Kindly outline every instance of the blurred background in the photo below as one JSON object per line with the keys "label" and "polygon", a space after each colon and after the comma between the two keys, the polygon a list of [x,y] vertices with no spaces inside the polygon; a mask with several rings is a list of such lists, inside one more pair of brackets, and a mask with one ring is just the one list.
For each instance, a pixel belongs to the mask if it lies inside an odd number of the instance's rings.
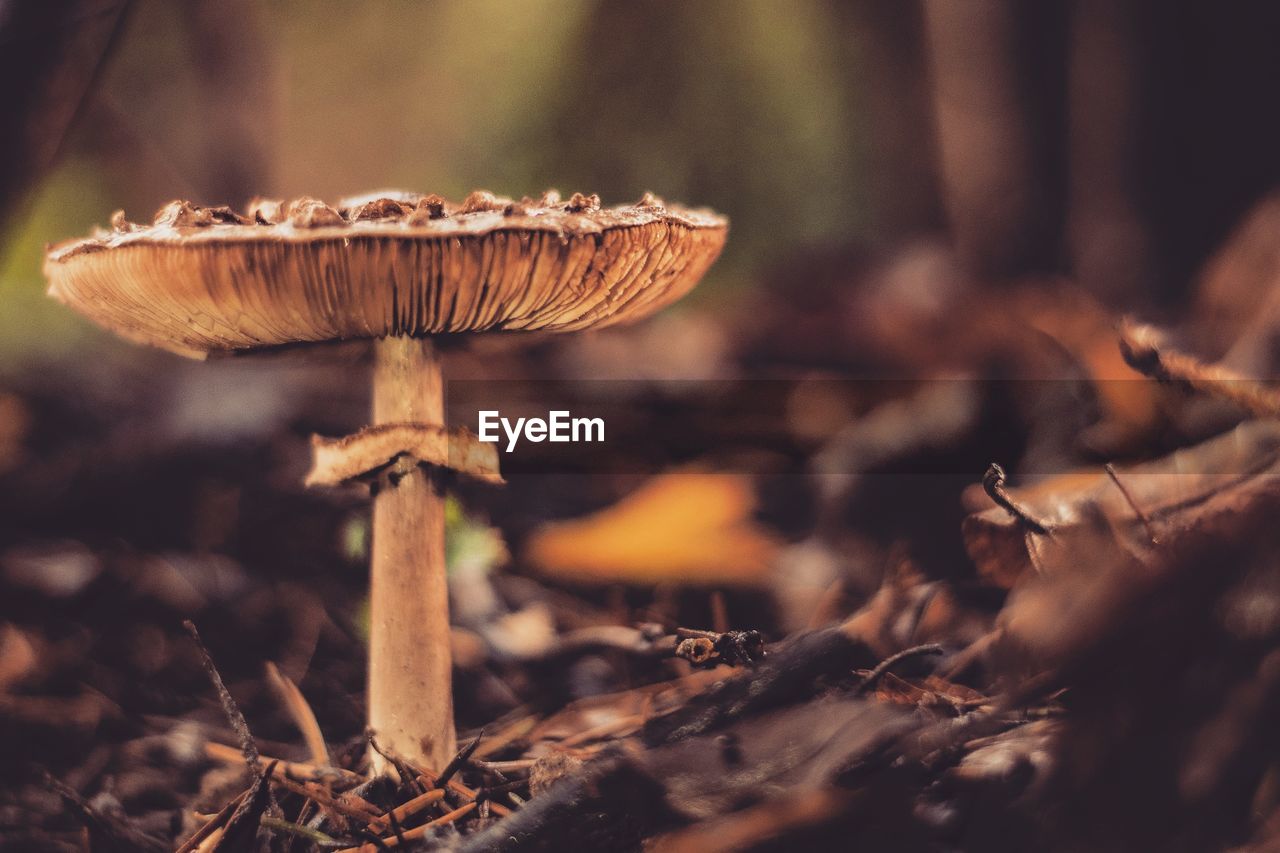
{"label": "blurred background", "polygon": [[[0,0],[0,712],[15,773],[0,800],[0,829],[34,824],[69,833],[60,800],[32,781],[48,766],[79,790],[106,792],[159,836],[173,829],[174,809],[210,792],[204,765],[174,745],[185,721],[230,739],[178,623],[195,617],[260,736],[279,754],[293,735],[260,679],[268,658],[302,686],[331,739],[361,746],[367,496],[302,490],[309,434],[344,435],[367,420],[367,354],[360,345],[199,364],[120,342],[44,296],[44,248],[105,224],[116,208],[142,223],[171,198],[241,208],[252,196],[326,198],[396,188],[461,198],[477,187],[512,196],[598,192],[606,205],[635,201],[646,191],[730,216],[729,246],[704,283],[684,302],[638,327],[567,336],[490,336],[451,345],[445,362],[457,424],[497,387],[513,411],[554,393],[532,381],[623,380],[602,393],[619,421],[639,413],[697,427],[690,445],[631,422],[649,444],[614,448],[610,473],[531,465],[500,490],[460,484],[449,513],[459,721],[463,728],[668,676],[602,652],[547,667],[546,650],[571,628],[644,622],[762,628],[771,639],[856,611],[904,564],[956,596],[950,640],[967,643],[1003,604],[1007,585],[978,577],[959,533],[965,515],[991,506],[975,483],[993,458],[1027,480],[1156,456],[1234,425],[1241,413],[1187,405],[1135,378],[1115,348],[1114,320],[1126,311],[1165,323],[1194,351],[1249,376],[1274,376],[1280,351],[1280,113],[1271,106],[1280,72],[1280,5],[1138,0],[437,0],[433,2]],[[163,731],[165,761],[137,744]],[[1153,793],[1148,817],[1176,807]]]}
{"label": "blurred background", "polygon": [[517,197],[550,187],[597,192],[611,204],[632,200],[646,190],[729,213],[734,239],[701,297],[740,300],[773,270],[794,291],[829,285],[812,266],[818,246],[831,253],[892,251],[913,240],[936,237],[957,250],[970,274],[1000,279],[1030,274],[1071,274],[1108,299],[1177,299],[1230,228],[1276,183],[1280,119],[1264,106],[1280,60],[1269,46],[1280,15],[1266,4],[1221,9],[1207,2],[838,2],[827,0],[606,3],[577,0],[416,4],[79,2],[7,2],[0,6],[6,135],[3,179],[0,356],[8,370],[35,357],[111,346],[43,297],[39,266],[45,244],[81,234],[119,207],[139,221],[172,198],[239,206],[253,196],[342,196],[394,186],[458,197],[479,186]]}
{"label": "blurred background", "polygon": [[[480,3],[367,4],[135,3],[5,4],[14,46],[4,60],[27,85],[13,97],[36,112],[27,142],[28,166],[6,182],[4,298],[9,305],[0,335],[8,357],[72,347],[88,330],[40,298],[40,260],[44,244],[81,233],[119,207],[141,220],[172,197],[240,207],[254,195],[339,197],[381,188],[406,188],[460,198],[478,186],[517,197],[550,187],[597,192],[610,204],[631,201],[650,189],[671,198],[735,211],[735,250],[718,272],[721,285],[745,278],[787,247],[865,232],[869,222],[862,151],[868,146],[847,64],[854,50],[830,30],[841,21],[836,4],[661,6],[540,1],[518,7],[486,0]],[[35,82],[66,102],[54,105],[30,91],[31,61],[49,65]],[[24,25],[48,41],[22,41]],[[60,61],[49,57],[50,47],[69,51]]]}

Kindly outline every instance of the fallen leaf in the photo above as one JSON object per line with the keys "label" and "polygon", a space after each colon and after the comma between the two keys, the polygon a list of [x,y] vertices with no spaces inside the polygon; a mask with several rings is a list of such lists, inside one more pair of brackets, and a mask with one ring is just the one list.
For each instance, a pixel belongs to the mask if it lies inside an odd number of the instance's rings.
{"label": "fallen leaf", "polygon": [[35,647],[27,634],[19,628],[9,623],[2,623],[0,627],[0,693],[4,692],[31,673],[37,667],[38,657]]}
{"label": "fallen leaf", "polygon": [[[1217,438],[1119,474],[1129,498],[1107,477],[1091,488],[1026,502],[1023,507],[1049,528],[1048,534],[1029,533],[998,509],[967,518],[966,535],[973,556],[988,577],[1017,580],[997,623],[1002,632],[996,655],[1004,655],[1004,670],[1018,678],[1050,670],[1062,672],[1081,661],[1108,654],[1118,635],[1133,636],[1145,622],[1160,626],[1160,633],[1182,639],[1171,612],[1205,612],[1205,595],[1219,597],[1247,576],[1253,563],[1268,556],[1274,534],[1269,523],[1280,506],[1280,423],[1252,420]],[[1230,630],[1247,630],[1260,614],[1238,614],[1227,596],[1216,617]],[[1140,507],[1150,526],[1135,515],[1134,504]]]}
{"label": "fallen leaf", "polygon": [[1010,490],[1011,498],[1050,531],[1047,535],[1033,532],[999,506],[965,518],[962,530],[966,548],[984,579],[1008,589],[1028,570],[1047,572],[1047,553],[1061,547],[1066,533],[1086,522],[1093,524],[1104,518],[1117,542],[1127,552],[1141,556],[1152,548],[1151,536],[1171,540],[1189,525],[1201,523],[1210,510],[1228,511],[1234,503],[1252,500],[1262,493],[1280,492],[1280,422],[1251,420],[1222,435],[1163,458],[1117,472],[1115,480],[1102,471],[1083,484],[1078,479],[1061,489]]}
{"label": "fallen leaf", "polygon": [[1195,322],[1197,348],[1211,358],[1221,357],[1226,366],[1251,375],[1268,375],[1275,364],[1273,343],[1280,315],[1280,195],[1272,192],[1250,210],[1206,266],[1201,277],[1195,307],[1189,314]]}
{"label": "fallen leaf", "polygon": [[863,606],[844,622],[841,629],[846,635],[864,644],[882,659],[914,644],[935,641],[966,644],[974,641],[989,629],[989,617],[959,603],[945,582],[928,580],[910,560],[903,559],[892,566],[885,574],[880,587]]}
{"label": "fallen leaf", "polygon": [[1133,382],[1133,374],[1115,344],[1116,316],[1082,290],[1059,287],[1051,290],[1027,289],[1019,294],[1014,312],[1022,316],[1027,326],[1055,341],[1083,367],[1099,403],[1103,421],[1090,429],[1094,432],[1109,434],[1111,442],[1125,444],[1149,433],[1159,420],[1159,389],[1150,383]]}
{"label": "fallen leaf", "polygon": [[735,474],[673,473],[655,477],[613,506],[588,517],[549,526],[532,536],[525,552],[528,559],[546,575],[582,582],[652,584],[671,582],[695,585],[739,586],[764,584],[780,544],[750,518],[756,500],[750,479]]}

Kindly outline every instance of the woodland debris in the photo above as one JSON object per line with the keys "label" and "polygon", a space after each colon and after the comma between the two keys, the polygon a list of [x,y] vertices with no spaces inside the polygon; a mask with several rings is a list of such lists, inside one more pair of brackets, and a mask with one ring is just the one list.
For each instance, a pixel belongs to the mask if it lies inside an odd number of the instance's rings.
{"label": "woodland debris", "polygon": [[1226,520],[1229,514],[1259,502],[1272,503],[1280,491],[1280,423],[1249,420],[1228,433],[1162,458],[1118,472],[1127,488],[1121,491],[1110,476],[1101,471],[1081,486],[1053,491],[1038,490],[1035,496],[1013,490],[1010,494],[1030,513],[1054,531],[1052,537],[1039,536],[999,507],[967,517],[962,528],[966,547],[982,575],[995,584],[1009,588],[1029,569],[1045,573],[1049,554],[1067,547],[1062,540],[1072,528],[1104,518],[1124,554],[1144,555],[1152,548],[1150,528],[1159,532],[1159,547],[1173,547],[1188,529],[1206,529],[1214,517]]}
{"label": "woodland debris", "polygon": [[[303,762],[292,762],[284,760],[259,756],[255,764],[259,773],[268,765],[272,767],[273,776],[285,777],[295,781],[338,782],[354,787],[365,781],[364,777],[351,771],[337,767],[320,767]],[[244,758],[233,748],[222,744],[210,743],[205,746],[205,753],[211,760],[224,763],[233,763]]]}
{"label": "woodland debris", "polygon": [[377,828],[384,832],[390,829],[391,823],[395,821],[402,823],[407,819],[429,806],[445,799],[446,793],[443,788],[434,788],[398,806],[378,819]]}
{"label": "woodland debris", "polygon": [[644,727],[643,741],[650,746],[673,742],[719,729],[740,717],[798,701],[815,693],[824,677],[845,675],[855,668],[874,665],[869,649],[836,628],[796,635],[777,645],[773,653],[754,669],[718,683],[703,693],[692,698],[681,708],[650,720]]}
{"label": "woodland debris", "polygon": [[257,775],[251,788],[227,821],[220,841],[215,849],[230,851],[250,849],[258,833],[261,819],[273,803],[273,796],[269,780],[274,769],[269,763],[266,770]]}
{"label": "woodland debris", "polygon": [[859,685],[858,689],[860,693],[870,690],[882,676],[903,661],[915,657],[927,655],[942,655],[945,651],[941,645],[934,643],[915,646],[898,652],[877,664],[863,679]]}
{"label": "woodland debris", "polygon": [[220,837],[227,822],[249,796],[253,788],[251,788],[226,803],[217,813],[206,820],[203,825],[178,846],[176,853],[189,853],[200,848],[202,844],[216,832]]}
{"label": "woodland debris", "polygon": [[1280,392],[1222,366],[1210,364],[1180,352],[1163,343],[1160,333],[1153,327],[1126,320],[1120,331],[1120,347],[1126,361],[1134,370],[1159,381],[1183,385],[1198,392],[1230,402],[1255,417],[1280,417]]}
{"label": "woodland debris", "polygon": [[750,479],[736,475],[686,472],[660,475],[649,480],[614,505],[585,518],[557,522],[537,532],[526,547],[526,557],[548,576],[580,582],[654,584],[673,579],[685,584],[744,587],[763,584],[778,546],[776,539],[751,519],[756,500]]}
{"label": "woodland debris", "polygon": [[993,462],[988,468],[982,479],[983,488],[995,503],[1024,525],[1030,532],[1041,535],[1046,535],[1050,532],[1042,523],[1031,516],[1026,509],[1018,505],[1009,494],[1005,486],[1006,475],[1002,467],[998,464]]}
{"label": "woodland debris", "polygon": [[62,799],[87,830],[89,842],[95,851],[100,849],[109,853],[153,853],[167,849],[164,842],[139,832],[124,821],[95,807],[66,785],[46,774],[46,785]]}
{"label": "woodland debris", "polygon": [[435,787],[440,788],[446,787],[450,781],[459,770],[466,766],[478,747],[484,735],[483,729],[468,744],[464,745],[441,771],[435,780]]}
{"label": "woodland debris", "polygon": [[678,627],[675,633],[677,640],[675,655],[698,665],[711,665],[721,663],[732,666],[755,665],[765,658],[765,643],[759,631],[751,630],[702,631]]}
{"label": "woodland debris", "polygon": [[391,836],[380,838],[378,844],[363,845],[358,848],[347,848],[341,853],[361,853],[361,851],[372,851],[373,849],[392,848],[411,841],[423,838],[438,827],[454,823],[469,814],[476,809],[478,804],[473,801],[462,805],[444,815],[412,829],[403,831]]}
{"label": "woodland debris", "polygon": [[261,760],[257,746],[244,717],[237,704],[227,688],[193,622],[186,620],[183,624],[198,650],[207,675],[214,687],[226,717],[239,738],[243,756],[251,772],[256,776],[262,775],[259,766]]}
{"label": "woodland debris", "polygon": [[342,843],[318,830],[295,823],[264,815],[261,819],[261,827],[276,832],[280,832],[306,840],[322,849],[335,849],[341,847]]}
{"label": "woodland debris", "polygon": [[285,675],[271,662],[266,662],[265,669],[268,683],[287,709],[307,745],[313,764],[322,767],[330,765],[327,747],[314,712],[295,683]]}

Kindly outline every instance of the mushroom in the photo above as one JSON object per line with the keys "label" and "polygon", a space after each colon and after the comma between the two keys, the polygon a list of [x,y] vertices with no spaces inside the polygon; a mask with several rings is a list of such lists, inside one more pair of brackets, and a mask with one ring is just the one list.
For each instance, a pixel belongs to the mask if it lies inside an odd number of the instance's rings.
{"label": "mushroom", "polygon": [[[244,213],[176,200],[160,210],[150,226],[133,225],[117,212],[109,230],[50,248],[45,265],[50,295],[123,337],[197,358],[289,345],[373,338],[373,425],[336,442],[314,437],[310,486],[362,479],[372,482],[373,504],[368,719],[383,748],[428,767],[442,768],[454,754],[442,477],[445,468],[499,483],[496,448],[463,431],[445,432],[441,367],[434,339],[438,335],[515,330],[572,331],[634,320],[653,313],[689,292],[716,259],[726,239],[727,221],[713,212],[670,206],[648,194],[637,204],[602,209],[598,196],[575,194],[566,203],[553,191],[517,202],[477,190],[458,205],[435,196],[385,191],[331,206],[315,199],[255,200]],[[370,753],[374,772],[391,772],[380,754]]]}

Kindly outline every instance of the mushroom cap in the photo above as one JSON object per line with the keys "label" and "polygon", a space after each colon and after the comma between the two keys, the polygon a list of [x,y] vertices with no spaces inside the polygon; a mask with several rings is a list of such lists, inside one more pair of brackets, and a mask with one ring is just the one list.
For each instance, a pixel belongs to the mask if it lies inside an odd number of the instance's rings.
{"label": "mushroom cap", "polygon": [[383,191],[329,205],[308,197],[286,202],[255,199],[244,213],[176,200],[158,211],[151,226],[134,225],[115,213],[111,230],[49,248],[44,268],[50,295],[121,336],[193,357],[305,342],[502,330],[570,331],[636,320],[667,306],[691,290],[719,255],[727,235],[727,219],[710,211],[668,206],[649,193],[636,204],[601,209],[598,197],[576,194],[565,203],[551,190],[537,200],[514,201],[477,190],[458,205],[433,195]]}

